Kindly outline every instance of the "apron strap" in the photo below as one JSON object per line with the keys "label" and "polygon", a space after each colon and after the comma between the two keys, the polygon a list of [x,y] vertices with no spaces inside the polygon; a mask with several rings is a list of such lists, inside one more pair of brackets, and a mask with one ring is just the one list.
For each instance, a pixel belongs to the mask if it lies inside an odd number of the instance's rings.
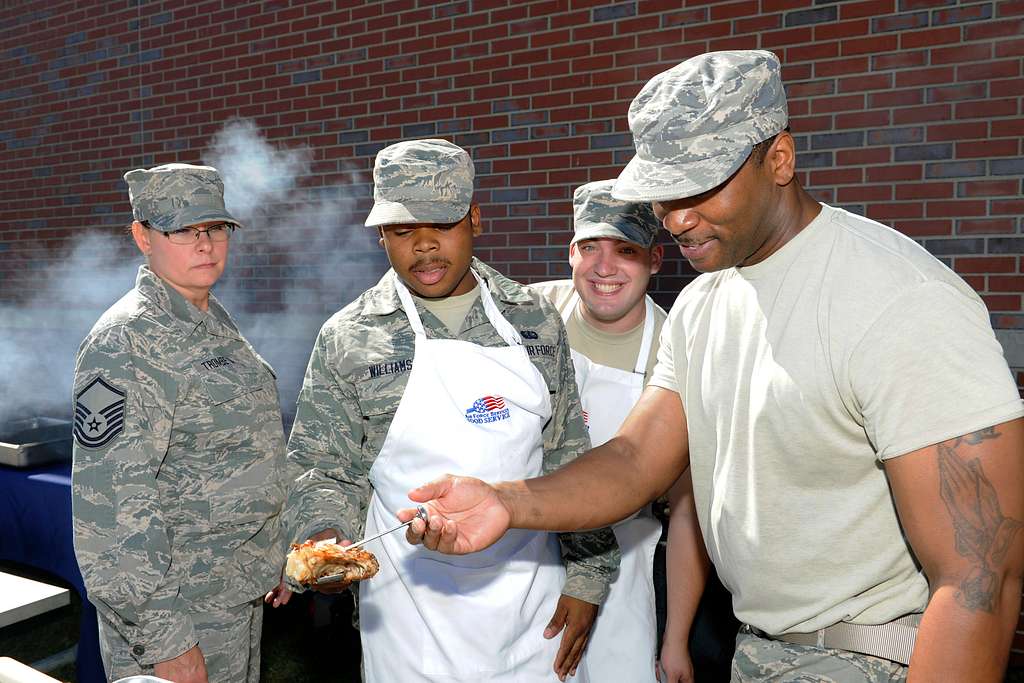
{"label": "apron strap", "polygon": [[[634,372],[642,375],[646,374],[647,361],[653,341],[654,331],[654,314],[653,301],[649,295],[645,295],[645,310],[644,327],[639,351],[636,361]],[[562,313],[563,323],[567,324],[572,314],[582,302],[577,292],[574,288],[571,300]]]}
{"label": "apron strap", "polygon": [[[478,274],[471,268],[470,271],[474,277],[480,290],[480,297],[487,319],[506,343],[510,346],[522,346],[523,342],[519,333],[500,313],[486,284]],[[425,330],[411,294],[407,287],[398,275],[394,272],[394,283],[411,327],[418,338],[426,338]]]}
{"label": "apron strap", "polygon": [[644,329],[635,369],[636,374],[645,375],[646,371],[648,357],[652,346],[654,333],[654,313],[653,300],[649,295],[645,295],[645,316]]}

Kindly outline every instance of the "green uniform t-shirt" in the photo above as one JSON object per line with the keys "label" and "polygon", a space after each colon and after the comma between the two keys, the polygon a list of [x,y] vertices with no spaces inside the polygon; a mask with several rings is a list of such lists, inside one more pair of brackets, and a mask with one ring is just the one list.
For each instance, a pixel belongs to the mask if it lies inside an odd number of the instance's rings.
{"label": "green uniform t-shirt", "polygon": [[[567,338],[572,349],[584,355],[595,363],[627,371],[634,370],[643,335],[644,321],[625,333],[608,333],[597,328],[585,320],[580,310],[581,305],[576,305],[566,321]],[[577,299],[574,295],[575,291],[571,279],[539,283],[531,285],[553,303],[563,317],[568,309]],[[652,346],[646,364],[645,381],[650,378],[657,359],[658,341],[667,314],[660,306],[654,305],[654,333]]]}

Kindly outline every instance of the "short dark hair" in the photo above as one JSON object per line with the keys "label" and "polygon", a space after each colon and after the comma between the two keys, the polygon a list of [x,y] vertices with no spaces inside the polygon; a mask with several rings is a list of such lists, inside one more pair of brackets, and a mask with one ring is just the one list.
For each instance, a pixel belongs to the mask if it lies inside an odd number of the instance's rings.
{"label": "short dark hair", "polygon": [[[754,145],[751,152],[751,156],[757,165],[763,164],[769,149],[779,135],[777,132],[775,135]],[[783,130],[786,132],[790,132],[790,127],[787,125]]]}

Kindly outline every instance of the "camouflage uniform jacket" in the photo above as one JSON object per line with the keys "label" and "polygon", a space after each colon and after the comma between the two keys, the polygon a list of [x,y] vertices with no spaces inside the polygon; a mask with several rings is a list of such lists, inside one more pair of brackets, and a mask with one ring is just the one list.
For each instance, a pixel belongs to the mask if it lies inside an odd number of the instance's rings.
{"label": "camouflage uniform jacket", "polygon": [[[326,528],[335,528],[347,539],[361,538],[372,488],[367,475],[382,446],[405,389],[413,362],[415,339],[394,285],[395,272],[390,269],[380,282],[326,322],[318,335],[298,400],[297,411],[288,446],[289,463],[307,473],[297,480],[286,505],[285,525],[291,539],[300,541]],[[545,471],[550,471],[574,459],[589,447],[564,328],[558,314],[543,297],[508,279],[474,258],[471,267],[484,279],[502,315],[522,334],[528,353],[545,380],[551,394],[552,416],[543,429]],[[567,567],[565,594],[599,605],[607,594],[609,582],[619,563],[618,547],[609,528],[585,533],[559,534]],[[456,338],[491,348],[506,344],[488,321],[479,298],[472,306]],[[429,338],[452,338],[447,328],[425,308],[416,307]]]}
{"label": "camouflage uniform jacket", "polygon": [[177,656],[197,642],[189,612],[211,606],[232,608],[257,598],[277,584],[285,555],[279,517],[287,491],[284,440],[275,376],[212,295],[207,313],[200,310],[143,265],[134,288],[99,319],[79,349],[75,380],[75,433],[72,500],[75,550],[91,602],[129,644],[132,655],[142,666]]}

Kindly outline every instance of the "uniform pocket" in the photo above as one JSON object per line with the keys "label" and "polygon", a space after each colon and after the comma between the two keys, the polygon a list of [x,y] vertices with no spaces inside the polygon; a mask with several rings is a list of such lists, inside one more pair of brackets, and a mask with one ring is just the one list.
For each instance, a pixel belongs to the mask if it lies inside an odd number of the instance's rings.
{"label": "uniform pocket", "polygon": [[257,366],[244,365],[236,361],[232,365],[220,367],[212,370],[204,370],[200,375],[204,392],[209,398],[213,405],[219,405],[265,388],[267,384],[273,384],[274,379],[264,366]]}

